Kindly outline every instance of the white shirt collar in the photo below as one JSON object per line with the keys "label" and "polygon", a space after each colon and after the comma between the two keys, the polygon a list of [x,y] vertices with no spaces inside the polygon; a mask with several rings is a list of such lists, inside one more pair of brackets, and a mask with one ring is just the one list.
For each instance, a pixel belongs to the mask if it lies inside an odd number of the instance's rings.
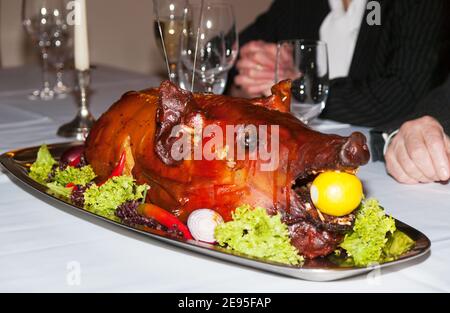
{"label": "white shirt collar", "polygon": [[352,62],[354,51],[359,33],[362,19],[366,10],[367,0],[352,0],[346,12],[342,0],[328,0],[331,11],[322,23],[320,30],[320,36],[321,40],[327,43],[330,63],[330,78],[343,77],[347,76]]}

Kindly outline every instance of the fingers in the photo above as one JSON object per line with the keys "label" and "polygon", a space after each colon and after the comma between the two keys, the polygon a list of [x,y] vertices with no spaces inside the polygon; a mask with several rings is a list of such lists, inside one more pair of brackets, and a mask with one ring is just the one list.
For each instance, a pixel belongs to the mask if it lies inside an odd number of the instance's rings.
{"label": "fingers", "polygon": [[303,75],[302,74],[300,71],[290,68],[292,69],[281,70],[283,69],[278,70],[277,75],[277,80],[280,81],[288,79],[294,80],[299,78]]}
{"label": "fingers", "polygon": [[[248,58],[241,58],[243,59],[239,59],[236,64],[237,69],[241,71],[241,70],[248,69],[257,69],[261,71],[262,69],[262,67],[260,65],[255,63],[255,62]],[[259,65],[259,67],[257,66]]]}
{"label": "fingers", "polygon": [[263,85],[268,85],[272,86],[273,85],[273,81],[271,78],[270,80],[266,79],[257,79],[250,77],[246,75],[239,75],[235,77],[235,84],[243,87],[245,86],[260,85],[265,84]]}
{"label": "fingers", "polygon": [[[427,178],[428,181],[434,181],[439,179],[436,174],[435,167],[427,147],[426,141],[420,132],[413,132],[406,135],[404,139],[405,144],[404,144],[408,158],[415,166],[417,168],[418,174],[420,173]],[[424,182],[423,179],[419,181]],[[417,179],[419,177],[413,177]]]}
{"label": "fingers", "polygon": [[275,83],[275,73],[273,72],[261,71],[257,69],[253,68],[242,68],[244,69],[239,69],[239,74],[243,76],[245,76],[254,80],[257,80],[270,81],[272,85]]}
{"label": "fingers", "polygon": [[274,71],[275,70],[276,58],[276,54],[272,54],[267,52],[268,51],[262,51],[259,53],[255,53],[251,56],[251,60],[257,64],[259,64],[265,68],[266,70],[270,70]]}
{"label": "fingers", "polygon": [[250,42],[244,45],[240,48],[240,53],[241,57],[244,57],[257,51],[260,49],[261,49],[262,43],[262,41],[250,41]]}
{"label": "fingers", "polygon": [[266,69],[275,70],[275,65],[276,59],[277,47],[275,44],[271,44],[260,41],[252,41],[241,48],[240,53],[240,60],[248,59],[261,66]]}
{"label": "fingers", "polygon": [[256,80],[247,76],[239,75],[235,77],[235,84],[241,87],[242,90],[250,97],[258,97],[262,95],[269,96],[271,95],[271,89],[273,84],[273,80]]}
{"label": "fingers", "polygon": [[252,41],[242,47],[240,53],[240,59],[237,63],[236,66],[239,72],[234,81],[236,85],[240,86],[242,91],[249,97],[258,97],[262,95],[270,96],[271,92],[271,88],[274,83],[275,78],[276,46],[275,44],[269,44],[262,41]]}
{"label": "fingers", "polygon": [[278,57],[281,64],[286,67],[292,67],[294,66],[294,62],[293,49],[291,46],[285,46],[280,49]]}
{"label": "fingers", "polygon": [[[275,69],[268,69],[253,61],[254,60],[246,59],[241,59],[237,62],[236,67],[241,75],[246,76],[253,79],[262,80],[270,80],[275,83]],[[287,79],[296,79],[302,75],[299,71],[292,67],[287,68],[283,67],[278,69],[278,79],[279,81]]]}
{"label": "fingers", "polygon": [[404,172],[413,180],[417,182],[426,183],[432,182],[433,180],[424,175],[424,173],[420,170],[416,164],[410,157],[407,151],[405,144],[400,144],[395,146],[395,153],[397,157],[397,160],[401,167]]}
{"label": "fingers", "polygon": [[407,183],[412,183],[416,182],[427,183],[437,181],[448,181],[450,178],[450,139],[445,134],[441,126],[438,121],[431,117],[426,116],[419,119],[407,122],[401,127],[399,132],[390,145],[386,154],[386,165],[389,173],[400,182]]}
{"label": "fingers", "polygon": [[397,160],[392,150],[388,150],[385,157],[386,161],[386,168],[388,173],[395,179],[399,182],[405,184],[417,184],[418,182],[407,175]]}
{"label": "fingers", "polygon": [[[235,79],[234,83],[242,88],[240,89],[250,97],[258,97],[262,95],[270,96],[272,87],[275,82],[275,73],[277,49],[277,45],[260,41],[252,41],[242,47],[240,51],[240,59],[236,64],[239,74]],[[280,55],[281,69],[278,76],[284,79],[289,78],[297,78],[299,75],[298,71],[293,71],[293,61],[292,54],[285,53]]]}
{"label": "fingers", "polygon": [[254,78],[255,79],[259,79],[270,80],[274,83],[275,75],[275,74],[273,70],[267,70],[260,65],[256,63],[249,59],[242,59],[237,62],[236,66],[240,74],[241,75]]}
{"label": "fingers", "polygon": [[434,180],[447,181],[450,177],[450,169],[448,151],[448,147],[446,141],[447,137],[440,128],[435,127],[430,129],[424,133],[424,139],[427,148],[431,157],[432,162],[435,174]]}
{"label": "fingers", "polygon": [[450,160],[450,136],[449,138],[446,134],[445,136],[446,150],[449,157],[449,162]]}
{"label": "fingers", "polygon": [[276,44],[267,43],[263,41],[251,41],[242,47],[240,50],[241,57],[244,57],[258,53],[262,51],[265,51],[271,55],[276,56],[277,48]]}

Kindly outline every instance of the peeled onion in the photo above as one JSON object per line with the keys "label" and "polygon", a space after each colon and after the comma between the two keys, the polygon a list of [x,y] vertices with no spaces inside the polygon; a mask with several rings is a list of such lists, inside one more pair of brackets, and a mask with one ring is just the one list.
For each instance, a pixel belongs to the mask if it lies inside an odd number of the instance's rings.
{"label": "peeled onion", "polygon": [[204,242],[209,243],[215,243],[216,241],[214,235],[214,233],[216,226],[224,222],[224,221],[221,215],[214,211],[209,209],[199,209],[192,212],[188,218],[187,225],[191,233],[195,240]]}

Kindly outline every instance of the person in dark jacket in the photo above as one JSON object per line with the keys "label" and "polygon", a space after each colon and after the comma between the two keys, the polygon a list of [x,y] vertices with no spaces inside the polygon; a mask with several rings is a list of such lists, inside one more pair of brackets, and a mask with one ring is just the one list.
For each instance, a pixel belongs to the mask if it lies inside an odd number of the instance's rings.
{"label": "person in dark jacket", "polygon": [[450,75],[445,84],[437,88],[416,106],[412,114],[386,125],[374,129],[371,134],[374,160],[381,160],[385,159],[387,171],[399,182],[409,184],[440,182],[448,182],[450,177]]}
{"label": "person in dark jacket", "polygon": [[[275,0],[269,10],[263,14],[240,35],[241,48],[240,57],[234,70],[230,76],[230,82],[234,83],[230,88],[232,94],[250,97],[257,97],[268,93],[274,81],[276,42],[289,39],[301,39],[324,40],[329,45],[331,82],[326,108],[321,117],[351,124],[373,127],[388,123],[411,113],[415,104],[443,81],[445,77],[441,62],[446,40],[449,36],[444,26],[447,16],[447,0],[380,0],[376,1],[362,0]],[[374,13],[380,15],[374,19]]]}

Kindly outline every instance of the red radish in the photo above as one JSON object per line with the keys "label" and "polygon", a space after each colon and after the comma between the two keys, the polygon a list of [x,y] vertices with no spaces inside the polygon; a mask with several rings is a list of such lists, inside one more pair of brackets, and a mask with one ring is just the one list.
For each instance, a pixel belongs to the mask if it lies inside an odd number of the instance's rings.
{"label": "red radish", "polygon": [[78,146],[70,148],[63,153],[60,159],[60,161],[74,167],[80,163],[82,155],[84,154],[84,146]]}

